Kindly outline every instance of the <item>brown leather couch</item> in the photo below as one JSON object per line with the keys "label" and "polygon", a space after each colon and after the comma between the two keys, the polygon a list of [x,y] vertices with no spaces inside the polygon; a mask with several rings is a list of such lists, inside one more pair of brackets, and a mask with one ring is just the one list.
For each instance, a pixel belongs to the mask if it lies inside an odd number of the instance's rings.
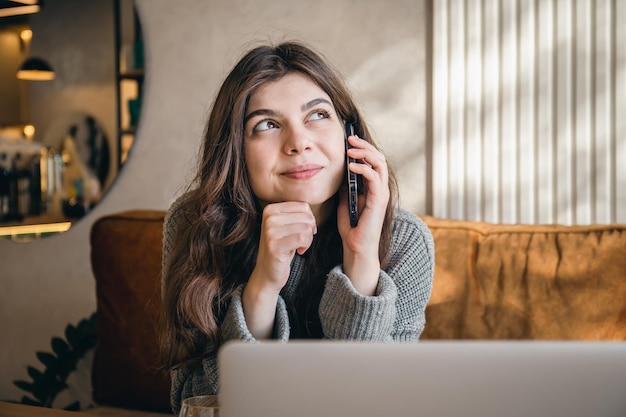
{"label": "brown leather couch", "polygon": [[[476,222],[446,220],[422,216],[433,233],[436,251],[435,276],[432,296],[426,312],[427,324],[421,339],[522,339],[545,340],[626,340],[626,225],[559,226],[539,225],[498,225]],[[94,222],[91,234],[91,260],[96,281],[98,343],[94,357],[92,381],[94,401],[100,405],[94,411],[102,415],[137,414],[126,410],[144,410],[171,414],[169,403],[169,377],[159,366],[157,340],[158,313],[160,306],[160,281],[163,211],[136,210],[106,216]]]}

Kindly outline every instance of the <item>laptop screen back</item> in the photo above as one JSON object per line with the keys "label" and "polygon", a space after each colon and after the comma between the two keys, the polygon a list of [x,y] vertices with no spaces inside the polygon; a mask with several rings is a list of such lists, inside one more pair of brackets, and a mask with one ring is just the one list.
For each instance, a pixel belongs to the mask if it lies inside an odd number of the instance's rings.
{"label": "laptop screen back", "polygon": [[594,417],[626,415],[626,343],[608,342],[427,341],[399,344],[315,341],[286,343],[271,342],[259,343],[230,342],[223,346],[219,354],[220,399],[222,417],[306,417],[357,416],[364,417],[415,416],[436,417],[543,416]]}

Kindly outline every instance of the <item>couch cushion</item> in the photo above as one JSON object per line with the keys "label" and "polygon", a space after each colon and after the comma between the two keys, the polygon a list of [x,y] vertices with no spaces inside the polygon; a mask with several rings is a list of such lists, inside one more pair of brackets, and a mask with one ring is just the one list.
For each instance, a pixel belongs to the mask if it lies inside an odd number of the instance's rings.
{"label": "couch cushion", "polygon": [[159,211],[136,210],[102,217],[95,222],[91,231],[91,261],[96,282],[97,302],[97,346],[95,351],[92,376],[94,401],[99,404],[118,407],[171,412],[169,400],[169,373],[160,368],[157,332],[157,321],[161,307],[160,285],[161,273],[162,232],[164,212]]}
{"label": "couch cushion", "polygon": [[557,225],[501,225],[464,221],[446,220],[422,216],[432,232],[435,240],[435,271],[432,297],[426,311],[427,324],[422,339],[527,339],[626,340],[626,225],[561,226]]}

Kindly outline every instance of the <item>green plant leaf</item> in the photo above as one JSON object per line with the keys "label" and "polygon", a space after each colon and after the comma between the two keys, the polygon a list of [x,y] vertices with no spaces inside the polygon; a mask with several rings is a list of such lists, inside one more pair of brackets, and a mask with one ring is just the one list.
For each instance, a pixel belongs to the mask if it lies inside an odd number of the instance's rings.
{"label": "green plant leaf", "polygon": [[49,388],[51,398],[55,398],[57,394],[68,388],[68,386],[64,380],[55,379],[55,380],[50,383]]}
{"label": "green plant leaf", "polygon": [[78,333],[77,328],[70,324],[69,323],[66,327],[65,332],[65,336],[67,340],[69,345],[72,347],[76,347],[79,342],[78,342],[80,337]]}
{"label": "green plant leaf", "polygon": [[47,378],[46,381],[39,384],[35,384],[33,392],[33,395],[47,407],[50,407],[58,394],[68,387],[66,383],[60,380],[55,377],[51,378]]}
{"label": "green plant leaf", "polygon": [[40,407],[44,405],[42,403],[31,398],[26,396],[23,396],[20,401],[22,404],[35,406],[39,406]]}
{"label": "green plant leaf", "polygon": [[76,401],[72,403],[65,407],[64,406],[64,410],[71,411],[79,411],[80,409],[80,402],[78,401]]}
{"label": "green plant leaf", "polygon": [[69,354],[60,360],[58,374],[61,379],[64,380],[67,378],[70,373],[76,370],[76,366],[79,359],[75,354]]}
{"label": "green plant leaf", "polygon": [[70,350],[70,346],[62,339],[58,337],[53,337],[51,341],[51,345],[53,350],[57,355],[60,358],[66,355],[67,355]]}
{"label": "green plant leaf", "polygon": [[21,380],[15,380],[17,381],[13,381],[14,385],[18,387],[20,389],[27,392],[32,393],[33,385],[34,384]]}
{"label": "green plant leaf", "polygon": [[57,359],[55,355],[52,354],[47,352],[42,352],[40,351],[35,353],[40,362],[44,365],[49,368],[55,367],[57,363]]}
{"label": "green plant leaf", "polygon": [[80,323],[77,328],[78,332],[81,336],[81,343],[88,345],[95,346],[95,342],[97,337],[96,327],[96,323],[95,318],[89,320],[85,320]]}
{"label": "green plant leaf", "polygon": [[81,334],[87,334],[94,333],[95,335],[96,327],[96,313],[94,313],[88,318],[82,319],[78,324],[78,328]]}
{"label": "green plant leaf", "polygon": [[33,396],[44,405],[49,401],[54,383],[54,377],[47,376],[38,380],[33,383],[32,392]]}
{"label": "green plant leaf", "polygon": [[44,374],[40,371],[32,366],[28,366],[27,368],[27,372],[30,377],[36,382],[39,380],[43,380],[44,378]]}

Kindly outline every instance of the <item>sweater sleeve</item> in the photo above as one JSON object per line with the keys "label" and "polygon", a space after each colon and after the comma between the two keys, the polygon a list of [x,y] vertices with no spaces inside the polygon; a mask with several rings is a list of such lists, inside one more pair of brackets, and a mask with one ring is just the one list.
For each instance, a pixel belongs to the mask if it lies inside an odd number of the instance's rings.
{"label": "sweater sleeve", "polygon": [[[223,343],[230,340],[238,340],[254,342],[257,341],[248,329],[243,311],[242,296],[244,286],[242,284],[233,295],[225,319],[221,326],[221,334]],[[276,312],[274,326],[273,338],[286,342],[289,338],[289,320],[286,305],[283,299],[279,296],[276,308]]]}
{"label": "sweater sleeve", "polygon": [[354,289],[349,278],[343,273],[340,266],[336,267],[329,273],[327,283],[320,302],[319,313],[325,338],[334,339],[375,341],[417,341],[425,326],[425,309],[431,293],[434,270],[434,246],[432,236],[428,228],[417,216],[400,210],[394,219],[392,240],[390,250],[389,261],[385,269],[380,271],[377,289],[374,296],[363,296]]}
{"label": "sweater sleeve", "polygon": [[[175,368],[171,371],[171,385],[170,398],[174,414],[178,414],[184,398],[201,395],[215,395],[218,391],[218,370],[217,355],[213,353],[204,358],[199,366]],[[243,313],[241,298],[243,288],[242,284],[234,294],[224,320],[220,328],[222,341],[239,340],[250,342],[257,342],[247,327]],[[289,337],[289,331],[288,314],[284,300],[279,297],[277,305],[274,332],[276,338],[282,341],[287,341]]]}
{"label": "sweater sleeve", "polygon": [[395,304],[397,297],[397,289],[392,280],[382,270],[379,276],[379,282],[374,296],[364,296],[357,292],[350,280],[342,271],[341,267],[337,266],[329,273],[324,292],[320,304],[319,313],[324,335],[327,339],[346,340],[383,341],[388,340],[393,328],[396,316]]}

